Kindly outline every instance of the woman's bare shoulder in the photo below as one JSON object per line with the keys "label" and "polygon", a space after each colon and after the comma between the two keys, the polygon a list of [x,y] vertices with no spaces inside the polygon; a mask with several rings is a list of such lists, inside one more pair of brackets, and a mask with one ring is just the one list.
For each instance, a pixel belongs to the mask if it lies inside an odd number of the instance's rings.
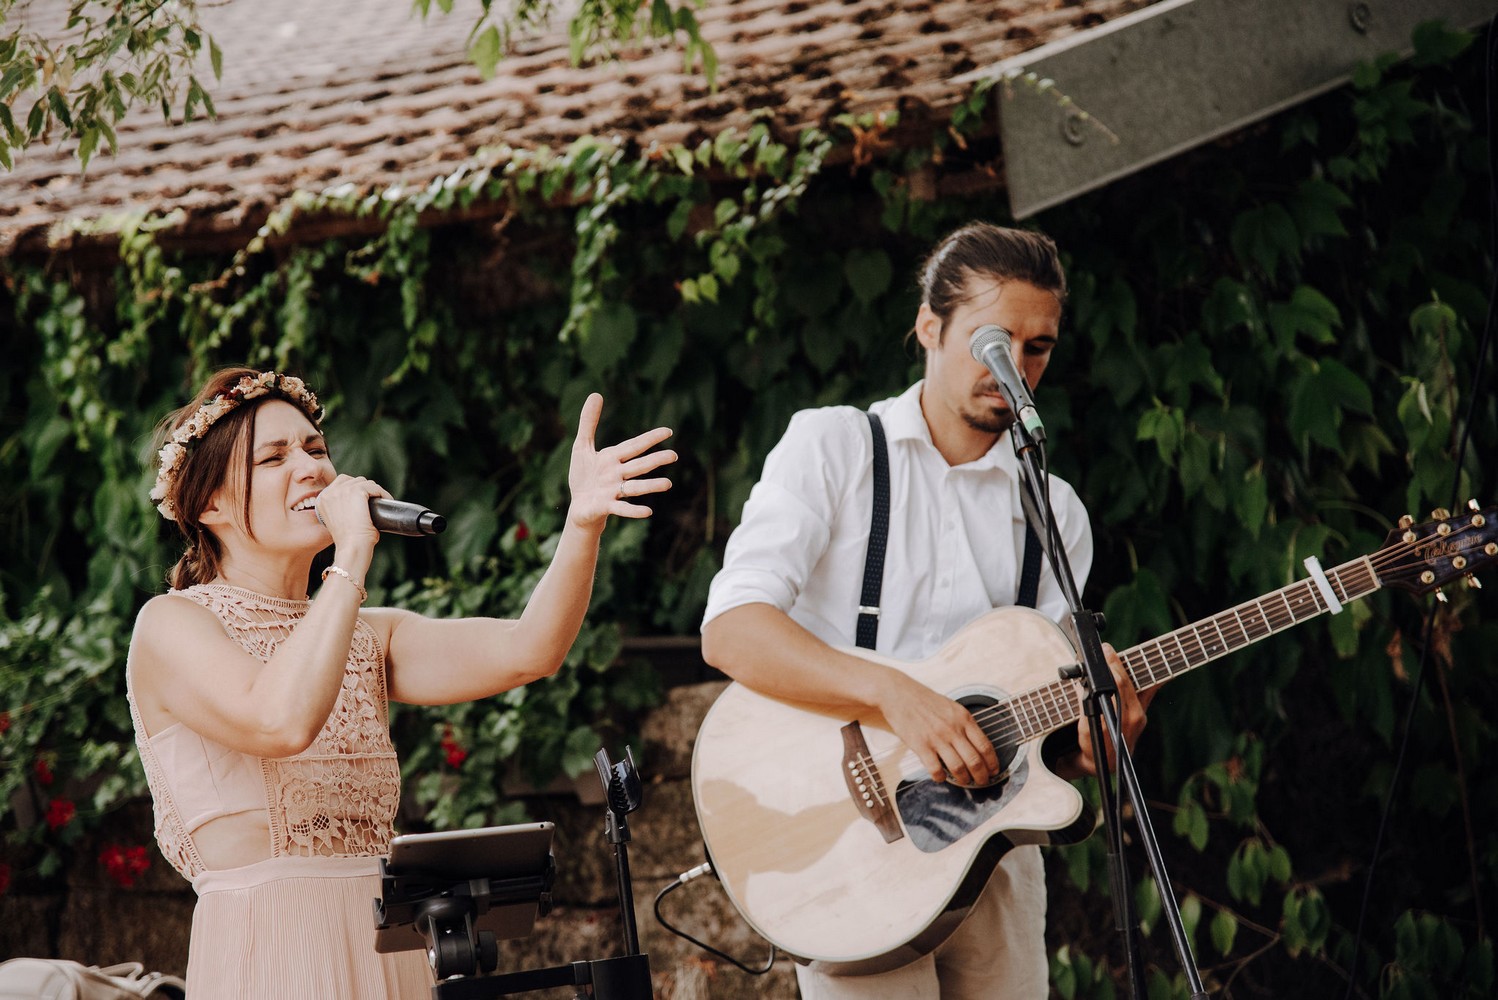
{"label": "woman's bare shoulder", "polygon": [[131,649],[135,658],[144,657],[148,660],[163,658],[170,659],[170,653],[185,643],[197,644],[218,639],[228,641],[221,622],[211,610],[178,593],[165,593],[152,598],[143,605],[137,616],[132,634]]}

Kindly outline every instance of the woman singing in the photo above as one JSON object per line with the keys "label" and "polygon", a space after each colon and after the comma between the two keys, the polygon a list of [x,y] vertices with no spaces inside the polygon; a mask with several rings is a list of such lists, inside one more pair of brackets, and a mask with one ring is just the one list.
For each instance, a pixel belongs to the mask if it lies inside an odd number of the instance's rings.
{"label": "woman singing", "polygon": [[[163,853],[198,893],[189,949],[188,986],[194,1000],[229,998],[426,998],[433,980],[423,953],[375,954],[371,900],[379,894],[377,859],[387,853],[400,791],[400,774],[386,719],[388,699],[431,706],[483,698],[555,673],[577,634],[588,605],[601,533],[610,514],[638,519],[652,512],[632,498],[668,490],[670,481],[649,476],[677,458],[673,451],[651,451],[671,434],[661,427],[600,451],[593,446],[603,400],[594,393],[583,406],[569,471],[571,503],[554,559],[519,619],[435,620],[393,608],[365,608],[365,576],[380,535],[371,523],[368,499],[389,496],[376,482],[336,473],[320,424],[322,408],[300,378],[235,368],[214,375],[191,403],[168,418],[153,501],[185,536],[186,551],[169,576],[172,590],[147,602],[136,623],[126,670],[136,738],[154,801],[157,839]],[[313,558],[331,545],[334,556],[313,599],[307,593]]]}

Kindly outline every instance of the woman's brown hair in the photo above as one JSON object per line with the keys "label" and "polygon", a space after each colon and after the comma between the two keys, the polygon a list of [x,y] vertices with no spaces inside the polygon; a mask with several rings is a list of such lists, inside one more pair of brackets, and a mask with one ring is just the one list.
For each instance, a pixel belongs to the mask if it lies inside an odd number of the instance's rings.
{"label": "woman's brown hair", "polygon": [[[198,520],[220,488],[229,482],[236,455],[243,461],[237,478],[244,483],[241,517],[247,532],[254,538],[250,522],[252,451],[256,414],[261,402],[280,397],[274,393],[242,403],[213,423],[205,433],[190,444],[187,455],[170,486],[168,496],[187,547],[168,575],[168,584],[176,590],[212,581],[220,571],[222,552],[217,538]],[[190,403],[168,415],[157,428],[158,445],[209,400],[225,394],[243,378],[261,374],[252,368],[236,367],[223,369],[213,374]]]}

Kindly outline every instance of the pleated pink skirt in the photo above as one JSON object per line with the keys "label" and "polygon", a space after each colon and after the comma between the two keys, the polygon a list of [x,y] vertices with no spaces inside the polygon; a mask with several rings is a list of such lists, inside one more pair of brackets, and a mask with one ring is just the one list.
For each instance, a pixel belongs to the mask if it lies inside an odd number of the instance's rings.
{"label": "pleated pink skirt", "polygon": [[239,868],[205,872],[192,882],[199,895],[193,918],[187,975],[188,995],[200,1000],[428,1000],[434,980],[423,950],[381,955],[374,951],[373,901],[381,892],[376,858],[275,858]]}

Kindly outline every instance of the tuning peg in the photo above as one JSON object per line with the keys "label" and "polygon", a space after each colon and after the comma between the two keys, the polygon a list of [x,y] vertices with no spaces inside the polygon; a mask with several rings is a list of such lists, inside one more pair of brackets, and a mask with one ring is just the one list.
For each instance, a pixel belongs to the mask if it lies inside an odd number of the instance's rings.
{"label": "tuning peg", "polygon": [[1442,507],[1437,507],[1431,511],[1431,518],[1438,521],[1450,518],[1450,511]]}
{"label": "tuning peg", "polygon": [[1435,590],[1435,596],[1440,603],[1447,603],[1448,599],[1443,590],[1439,588]]}
{"label": "tuning peg", "polygon": [[1409,514],[1405,514],[1398,519],[1398,528],[1401,530],[1407,530],[1414,524],[1414,518]]}
{"label": "tuning peg", "polygon": [[1474,575],[1469,574],[1465,579],[1467,584],[1470,589],[1482,589],[1481,581]]}
{"label": "tuning peg", "polygon": [[1474,511],[1480,510],[1480,504],[1473,498],[1468,500],[1468,509]]}

